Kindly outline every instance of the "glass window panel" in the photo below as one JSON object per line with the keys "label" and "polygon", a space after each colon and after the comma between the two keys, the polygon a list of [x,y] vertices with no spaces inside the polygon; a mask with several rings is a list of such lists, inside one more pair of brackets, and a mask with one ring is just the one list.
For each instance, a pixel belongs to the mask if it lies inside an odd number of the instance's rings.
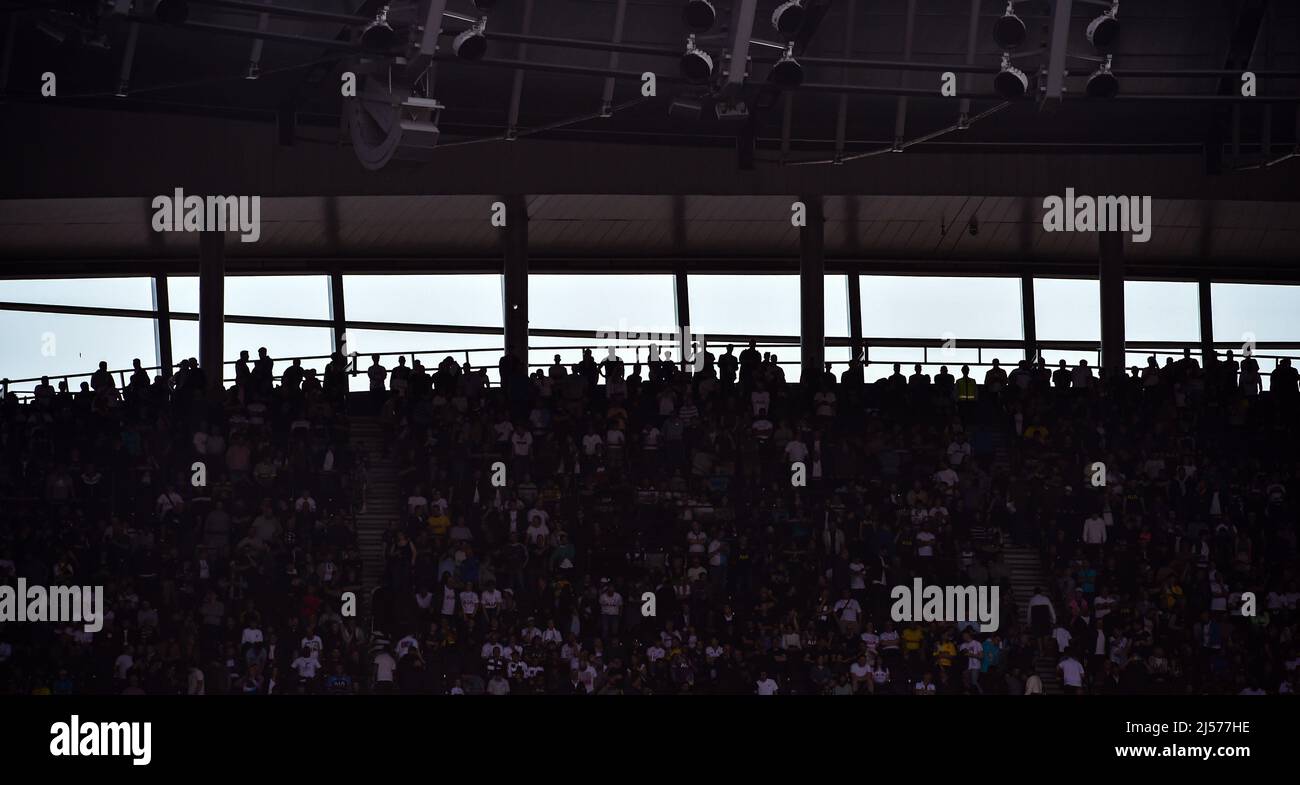
{"label": "glass window panel", "polygon": [[1144,281],[1126,281],[1124,300],[1126,342],[1153,341],[1200,341],[1198,285],[1193,282]]}
{"label": "glass window panel", "polygon": [[487,367],[490,382],[499,384],[498,363],[504,351],[503,335],[495,335],[350,329],[347,334],[347,352],[358,352],[360,373],[350,381],[350,390],[369,390],[368,381],[363,371],[371,365],[370,354],[382,353],[381,363],[390,370],[399,363],[397,357],[387,353],[396,352],[407,355],[407,366],[412,365],[411,353],[415,354],[424,366],[432,371],[446,356],[452,356],[462,365],[467,359],[476,367]]}
{"label": "glass window panel", "polygon": [[826,275],[824,285],[825,294],[824,301],[824,335],[828,337],[848,337],[850,332],[849,325],[847,279],[848,275]]}
{"label": "glass window panel", "polygon": [[[88,374],[95,371],[100,361],[106,361],[110,370],[129,369],[137,357],[145,367],[157,365],[154,323],[153,319],[0,311],[0,333],[5,337],[0,343],[0,376],[15,380],[47,375],[53,378],[68,374]],[[13,383],[10,387],[15,392],[31,391],[38,382]],[[73,391],[79,388],[80,379],[72,379],[68,384]]]}
{"label": "glass window panel", "polygon": [[[272,359],[326,355],[331,351],[332,331],[328,328],[232,323],[225,323],[222,349],[227,362],[237,360],[241,350],[248,350],[251,359],[256,359],[258,347],[266,347]],[[173,360],[178,364],[182,358],[199,357],[199,329],[197,320],[172,320]],[[323,373],[327,358],[302,361],[303,368],[315,368],[319,373]],[[273,366],[277,380],[292,361],[276,359]],[[223,368],[223,378],[233,382],[234,368],[228,365]]]}
{"label": "glass window panel", "polygon": [[671,332],[677,327],[674,275],[668,274],[628,275],[536,274],[529,276],[529,323],[532,328],[587,330],[606,332]]}
{"label": "glass window panel", "polygon": [[887,276],[861,276],[863,333],[868,337],[933,338],[950,334],[959,339],[1019,339],[1023,338],[1019,278],[1009,278]]}
{"label": "glass window panel", "polygon": [[[226,276],[224,283],[224,309],[226,314],[249,316],[325,319],[330,318],[329,276],[321,275],[293,275],[289,276]],[[169,276],[168,281],[169,307],[174,312],[197,313],[199,308],[199,279],[194,276]]]}
{"label": "glass window panel", "polygon": [[153,306],[152,278],[146,277],[120,277],[113,278],[40,279],[28,280],[0,280],[0,301],[93,307],[122,308],[152,310]]}
{"label": "glass window panel", "polygon": [[1034,282],[1034,301],[1037,339],[1041,341],[1061,340],[1088,341],[1100,341],[1101,327],[1099,281],[1084,279],[1069,279],[1037,278]]}
{"label": "glass window panel", "polygon": [[788,274],[723,275],[696,274],[688,276],[692,333],[705,334],[800,335],[798,275]]}
{"label": "glass window panel", "polygon": [[1300,341],[1300,285],[1228,284],[1214,283],[1210,288],[1213,312],[1213,333],[1216,341],[1246,341],[1252,333],[1256,341]]}
{"label": "glass window panel", "polygon": [[847,365],[851,358],[851,349],[847,346],[829,346],[824,349],[825,361],[832,363],[832,372],[838,377],[847,369]]}
{"label": "glass window panel", "polygon": [[[1068,367],[1075,368],[1081,360],[1086,360],[1088,365],[1096,369],[1100,363],[1099,351],[1081,351],[1044,349],[1042,354],[1046,364],[1054,369],[1058,367],[1060,360],[1065,360]],[[1100,372],[1094,369],[1094,375]]]}
{"label": "glass window panel", "polygon": [[[582,360],[582,348],[592,348],[594,360],[598,363],[608,357],[609,347],[616,347],[617,355],[623,359],[626,365],[626,373],[630,374],[638,356],[638,348],[641,362],[646,362],[649,356],[649,345],[656,344],[661,350],[661,356],[670,356],[675,360],[681,360],[678,340],[672,336],[665,340],[653,340],[632,335],[630,333],[620,338],[581,338],[538,336],[529,336],[530,350],[529,355],[530,371],[539,367],[548,368],[554,363],[554,356],[559,354],[561,363],[570,368]],[[710,350],[716,355],[725,350],[721,347],[711,346]],[[643,367],[643,377],[648,376],[648,370]]]}
{"label": "glass window panel", "polygon": [[343,281],[346,312],[349,320],[363,321],[496,327],[503,327],[502,276],[491,274],[456,274],[404,275],[345,275]]}

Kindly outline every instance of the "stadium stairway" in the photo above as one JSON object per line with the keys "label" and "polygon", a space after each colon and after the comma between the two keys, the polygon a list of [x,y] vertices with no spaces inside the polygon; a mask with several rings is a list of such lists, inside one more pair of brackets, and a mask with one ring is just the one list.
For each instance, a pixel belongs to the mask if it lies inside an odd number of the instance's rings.
{"label": "stadium stairway", "polygon": [[368,614],[371,593],[381,584],[385,567],[384,536],[392,521],[399,519],[400,512],[397,494],[396,467],[385,445],[379,418],[375,416],[359,416],[353,415],[350,424],[352,446],[357,456],[366,459],[366,478],[361,509],[357,514],[357,532],[363,564],[362,581],[364,589],[361,599],[362,609]]}
{"label": "stadium stairway", "polygon": [[[1035,587],[1047,588],[1049,584],[1048,577],[1042,566],[1038,553],[1032,548],[1007,544],[1003,549],[1003,555],[1009,574],[1017,611],[1020,616],[1019,621],[1024,622],[1027,608]],[[1057,662],[1053,657],[1036,657],[1034,662],[1035,670],[1042,681],[1045,694],[1061,694],[1062,690],[1056,668]]]}

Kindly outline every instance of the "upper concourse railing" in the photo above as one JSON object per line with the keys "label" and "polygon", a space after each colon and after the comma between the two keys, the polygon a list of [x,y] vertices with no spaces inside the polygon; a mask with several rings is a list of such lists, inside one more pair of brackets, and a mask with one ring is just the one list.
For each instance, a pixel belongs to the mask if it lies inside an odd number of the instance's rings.
{"label": "upper concourse railing", "polygon": [[[862,354],[868,370],[883,365],[949,366],[951,371],[964,365],[974,370],[992,367],[994,361],[1005,367],[1012,367],[1025,358],[1026,341],[1013,339],[871,338],[862,339]],[[447,356],[489,371],[491,380],[503,351],[500,347],[460,347],[345,353],[347,375],[355,377],[366,373],[363,361],[375,355],[385,360],[403,357],[432,369]],[[678,356],[680,346],[666,342],[603,342],[597,332],[548,330],[548,337],[573,337],[573,343],[529,347],[530,354],[590,350],[598,363],[611,347],[619,351],[624,364],[649,361],[649,347],[656,344],[666,358],[669,351],[679,367],[686,371],[691,362]],[[799,349],[799,339],[794,336],[763,336],[740,334],[691,336],[717,357],[725,345],[732,344],[739,351],[751,345],[763,352]],[[1036,341],[1037,352],[1050,367],[1060,359],[1066,359],[1072,367],[1083,354],[1094,367],[1100,364],[1101,348],[1098,341]],[[1177,360],[1187,353],[1201,361],[1200,341],[1134,341],[1125,343],[1126,355],[1143,354],[1155,357],[1161,366],[1167,358]],[[1256,342],[1252,356],[1261,362],[1260,374],[1267,377],[1283,358],[1300,358],[1300,341],[1288,342]],[[827,360],[835,368],[846,367],[851,351],[851,339],[840,337],[826,338],[825,348],[848,350],[838,353],[827,351]],[[5,394],[12,390],[21,400],[32,396],[32,389],[44,376],[0,380]],[[74,393],[82,381],[89,382],[96,370],[79,373],[48,375],[51,384],[65,381]],[[309,367],[331,361],[333,354],[317,354],[271,358],[277,363],[298,361]],[[120,389],[126,387],[135,368],[109,369]],[[1213,342],[1212,347],[1221,354],[1230,351],[1243,357],[1243,346],[1237,342]],[[239,360],[223,361],[223,383],[234,384],[233,371]],[[776,362],[783,367],[799,367],[800,360],[795,352]],[[529,369],[547,369],[554,363],[529,360]],[[141,365],[141,369],[153,375],[162,374],[160,365]],[[624,356],[626,350],[644,350],[641,355]],[[1070,352],[1070,358],[1056,358],[1051,354]]]}

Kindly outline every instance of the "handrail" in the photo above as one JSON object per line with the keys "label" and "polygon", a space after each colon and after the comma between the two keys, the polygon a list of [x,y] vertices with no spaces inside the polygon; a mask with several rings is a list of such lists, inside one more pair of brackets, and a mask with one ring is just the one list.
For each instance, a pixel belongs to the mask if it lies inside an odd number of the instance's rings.
{"label": "handrail", "polygon": [[[951,346],[946,338],[894,338],[864,337],[861,342],[867,365],[899,364],[992,366],[984,357],[984,351],[999,349],[1024,350],[1024,340],[1006,339],[954,339]],[[464,355],[467,363],[471,354],[490,353],[501,355],[502,347],[463,347],[373,352],[352,351],[342,356],[350,361],[349,375],[356,376],[361,374],[358,358],[376,355],[382,357],[405,356],[415,359],[425,355]],[[1200,341],[1132,341],[1125,344],[1126,354],[1149,353],[1158,357],[1180,357],[1186,349],[1198,355],[1202,345]],[[785,336],[701,336],[700,343],[706,347],[726,343],[746,344],[753,339],[756,348],[789,348],[798,346],[798,339]],[[637,343],[595,344],[589,342],[551,346],[529,346],[529,353],[589,349],[595,354],[604,349],[648,348],[653,343],[646,341]],[[1039,354],[1054,351],[1101,352],[1100,342],[1091,340],[1038,340],[1035,345]],[[1252,356],[1264,360],[1296,359],[1284,354],[1263,353],[1259,349],[1300,350],[1300,341],[1257,341]],[[92,377],[98,370],[87,372],[36,376],[16,379],[3,379],[5,393],[13,385],[38,382],[43,378],[62,381]],[[923,349],[922,360],[871,359],[871,350],[892,348]],[[952,358],[931,358],[928,350],[945,348],[961,351],[977,350],[975,361]],[[270,358],[275,362],[331,360],[333,353]],[[125,389],[127,376],[137,370],[133,368],[108,369]],[[1215,349],[1241,350],[1242,344],[1236,341],[1215,341],[1208,344]],[[826,346],[839,348],[851,346],[851,339],[835,337],[826,339]],[[551,362],[527,362],[528,368],[550,368]],[[778,366],[798,366],[801,360],[778,360]],[[162,371],[161,365],[140,366],[147,372]],[[654,342],[669,352],[678,345]],[[235,366],[240,359],[223,360],[222,366]],[[479,364],[480,369],[494,369],[495,364]],[[234,377],[223,377],[223,382],[235,382]],[[1261,369],[1261,376],[1269,376],[1272,372]],[[831,360],[832,363],[844,364],[846,360]],[[31,393],[18,393],[21,399]],[[1018,360],[1009,362],[1013,368]]]}

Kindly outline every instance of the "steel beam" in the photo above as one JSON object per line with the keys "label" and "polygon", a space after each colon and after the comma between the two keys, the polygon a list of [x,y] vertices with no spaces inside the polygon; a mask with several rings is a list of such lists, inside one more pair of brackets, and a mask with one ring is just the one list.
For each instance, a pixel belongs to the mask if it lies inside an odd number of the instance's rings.
{"label": "steel beam", "polygon": [[224,354],[224,250],[225,234],[221,232],[201,232],[199,238],[200,251],[199,300],[199,344],[200,348],[199,365],[203,370],[209,390],[218,390],[222,388]]}
{"label": "steel beam", "polygon": [[507,223],[503,231],[503,298],[506,353],[514,356],[522,363],[528,363],[528,227],[527,198],[521,195],[504,196]]}
{"label": "steel beam", "polygon": [[1126,365],[1124,297],[1125,293],[1124,236],[1121,232],[1098,232],[1099,244],[1099,262],[1102,365],[1107,374],[1123,373]]}
{"label": "steel beam", "polygon": [[822,195],[806,195],[800,197],[806,209],[806,223],[800,230],[800,315],[801,331],[800,340],[801,382],[814,382],[820,378],[824,361],[825,331],[825,310],[824,211]]}
{"label": "steel beam", "polygon": [[1072,14],[1073,0],[1054,0],[1051,21],[1051,38],[1048,61],[1045,98],[1050,101],[1059,101],[1064,97],[1067,68],[1068,47],[1072,22]]}

